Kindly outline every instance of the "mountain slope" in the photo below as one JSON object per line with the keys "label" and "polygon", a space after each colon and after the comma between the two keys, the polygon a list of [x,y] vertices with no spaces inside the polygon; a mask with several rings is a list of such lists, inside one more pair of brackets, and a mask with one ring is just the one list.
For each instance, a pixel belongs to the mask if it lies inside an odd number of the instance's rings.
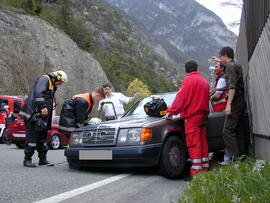
{"label": "mountain slope", "polygon": [[[150,43],[146,43],[145,39],[156,41],[152,36],[151,40],[147,35],[147,31],[142,25],[141,29],[136,28],[136,22],[132,22],[127,16],[121,15],[118,10],[112,8],[106,2],[91,0],[80,0],[76,1],[66,1],[57,8],[60,14],[56,17],[62,21],[69,18],[69,21],[81,22],[81,24],[86,30],[88,38],[83,42],[90,45],[81,47],[93,54],[96,59],[100,62],[109,79],[112,83],[116,90],[125,91],[132,80],[138,78],[148,85],[153,93],[169,91],[175,90],[179,83],[180,78],[176,70],[176,64],[170,58],[163,47],[157,43],[151,43],[156,46],[151,46]],[[70,23],[66,26],[58,23],[59,27],[68,33],[70,33],[73,40],[80,44],[80,36],[72,35],[76,30],[70,31]]]}
{"label": "mountain slope", "polygon": [[[125,91],[131,81],[137,78],[143,81],[150,89],[152,93],[172,91],[177,89],[180,80],[183,75],[179,77],[179,74],[176,69],[177,65],[171,58],[160,42],[170,47],[171,45],[151,35],[143,25],[133,21],[129,16],[121,15],[118,9],[113,8],[108,4],[104,2],[96,0],[80,0],[76,1],[68,0],[59,0],[57,3],[49,4],[44,0],[40,6],[36,1],[28,1],[37,5],[23,4],[28,0],[19,0],[9,1],[0,2],[0,9],[8,7],[12,10],[11,14],[16,16],[27,15],[22,9],[30,13],[30,17],[34,19],[38,22],[41,21],[39,16],[50,22],[53,28],[42,23],[40,27],[26,24],[25,22],[17,22],[19,27],[25,27],[31,30],[30,36],[37,35],[40,30],[44,33],[42,36],[45,41],[50,38],[50,34],[45,29],[53,29],[57,32],[64,31],[76,44],[74,45],[90,53],[89,56],[94,57],[90,61],[96,60],[100,63],[108,78],[117,91]],[[66,66],[66,62],[70,62],[72,65],[80,67],[84,54],[70,56],[73,52],[73,48],[67,46],[66,41],[60,40],[54,48],[55,54],[49,54],[49,63],[43,64],[44,53],[48,47],[46,46],[39,50],[40,46],[35,47],[31,53],[31,57],[26,57],[21,54],[21,49],[12,50],[14,56],[18,57],[23,56],[24,60],[22,63],[32,63],[32,61],[41,61],[41,66],[37,68],[37,74],[34,67],[39,65],[30,65],[24,73],[31,72],[25,79],[24,83],[31,84],[36,79],[37,75],[56,69],[58,67]],[[29,84],[26,89],[22,86],[17,90],[8,90],[10,86],[8,83],[7,77],[11,78],[13,74],[8,75],[0,78],[6,88],[1,89],[9,94],[21,94],[26,92],[30,89]],[[97,79],[96,74],[99,68],[87,74],[83,74],[79,78],[90,81],[93,76],[95,81]],[[88,81],[83,81],[80,85],[80,89],[89,89]],[[33,43],[28,40],[24,40],[24,46],[31,47]],[[22,42],[16,37],[10,40],[7,35],[7,41]],[[6,65],[2,63],[6,66],[4,71],[8,68],[14,72],[15,68],[10,65]],[[1,45],[5,46],[5,40],[1,34]],[[60,56],[64,53],[67,58],[63,62]],[[11,52],[11,45],[2,54]],[[43,44],[43,41],[37,37],[37,44]],[[11,30],[11,38],[16,30]],[[20,32],[21,35],[25,34],[21,29]],[[56,44],[54,38],[51,43]],[[79,70],[75,75],[83,71]],[[73,88],[79,87],[74,84]],[[69,94],[74,91],[68,91]],[[16,7],[15,11],[12,6]],[[103,80],[107,82],[107,78]],[[35,27],[37,29],[35,34]]]}
{"label": "mountain slope", "polygon": [[221,19],[212,12],[202,6],[193,0],[117,0],[105,0],[108,2],[121,9],[141,22],[155,35],[164,37],[169,42],[187,55],[190,56],[199,61],[201,65],[207,66],[207,59],[214,54],[216,54],[222,46],[230,46],[235,47],[236,43],[236,35],[227,29]]}
{"label": "mountain slope", "polygon": [[[114,8],[105,2],[97,0],[81,0],[75,1],[68,0],[60,1],[55,5],[42,4],[43,9],[41,14],[45,13],[44,16],[63,30],[83,49],[92,54],[100,63],[114,87],[118,91],[125,91],[131,81],[137,78],[144,82],[150,89],[152,93],[172,91],[177,89],[180,80],[183,76],[183,74],[179,76],[179,72],[177,72],[176,67],[179,70],[178,66],[159,42],[162,40],[152,36],[143,25],[136,22],[119,10]],[[169,48],[171,45],[166,42],[161,43],[167,44]],[[182,53],[179,50],[178,52],[184,57]]]}

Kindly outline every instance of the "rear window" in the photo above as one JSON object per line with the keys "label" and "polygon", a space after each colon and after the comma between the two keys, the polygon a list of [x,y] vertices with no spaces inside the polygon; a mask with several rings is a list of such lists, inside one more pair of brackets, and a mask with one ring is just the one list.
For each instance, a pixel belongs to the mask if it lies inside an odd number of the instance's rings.
{"label": "rear window", "polygon": [[4,108],[5,105],[8,105],[8,100],[4,99],[0,99],[0,112],[4,112],[5,111]]}

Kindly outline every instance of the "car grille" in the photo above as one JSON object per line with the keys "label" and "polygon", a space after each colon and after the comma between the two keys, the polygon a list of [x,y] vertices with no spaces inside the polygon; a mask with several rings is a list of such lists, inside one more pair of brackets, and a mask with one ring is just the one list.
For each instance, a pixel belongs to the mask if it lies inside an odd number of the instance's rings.
{"label": "car grille", "polygon": [[116,133],[116,129],[105,126],[98,126],[98,128],[94,128],[89,130],[85,130],[83,136],[83,146],[88,146],[107,145],[111,145],[115,144]]}

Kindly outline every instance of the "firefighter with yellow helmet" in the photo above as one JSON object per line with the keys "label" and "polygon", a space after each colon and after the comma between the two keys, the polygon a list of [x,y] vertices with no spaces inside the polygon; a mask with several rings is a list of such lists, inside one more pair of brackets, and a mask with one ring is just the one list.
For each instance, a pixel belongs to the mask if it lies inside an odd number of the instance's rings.
{"label": "firefighter with yellow helmet", "polygon": [[68,82],[68,78],[66,73],[61,70],[57,70],[59,71],[51,72],[38,78],[35,83],[31,91],[28,96],[22,109],[18,115],[25,120],[26,126],[26,139],[24,151],[25,155],[23,165],[26,167],[37,167],[32,161],[32,156],[37,149],[39,160],[39,165],[45,165],[49,164],[46,157],[48,149],[47,144],[47,132],[51,127],[51,122],[52,116],[54,95],[56,91],[58,86]]}

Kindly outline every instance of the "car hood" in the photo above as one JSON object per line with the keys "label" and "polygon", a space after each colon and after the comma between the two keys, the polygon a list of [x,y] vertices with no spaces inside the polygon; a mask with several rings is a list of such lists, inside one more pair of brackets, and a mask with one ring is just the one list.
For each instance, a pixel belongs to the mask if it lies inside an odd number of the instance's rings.
{"label": "car hood", "polygon": [[98,125],[92,125],[86,126],[82,129],[86,130],[90,128],[105,127],[124,128],[144,127],[149,123],[158,122],[164,120],[158,117],[150,117],[146,115],[130,115],[132,116],[127,116],[116,120],[106,121]]}

